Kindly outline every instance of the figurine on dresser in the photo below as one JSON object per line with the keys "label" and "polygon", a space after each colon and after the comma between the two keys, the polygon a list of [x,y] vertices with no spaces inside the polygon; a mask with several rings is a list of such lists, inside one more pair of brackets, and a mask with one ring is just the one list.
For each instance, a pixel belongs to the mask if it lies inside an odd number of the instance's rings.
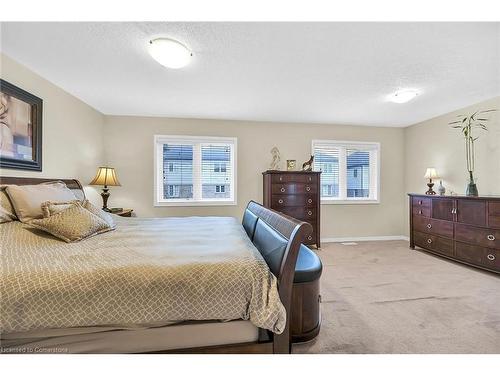
{"label": "figurine on dresser", "polygon": [[280,166],[281,158],[279,149],[275,146],[271,149],[271,151],[272,159],[269,170],[280,170]]}

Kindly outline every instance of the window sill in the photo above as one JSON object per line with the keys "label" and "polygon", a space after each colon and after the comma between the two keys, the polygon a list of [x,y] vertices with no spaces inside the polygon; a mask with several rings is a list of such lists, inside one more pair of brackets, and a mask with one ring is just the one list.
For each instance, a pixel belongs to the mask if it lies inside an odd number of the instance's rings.
{"label": "window sill", "polygon": [[380,204],[380,200],[366,199],[355,199],[337,200],[333,199],[329,200],[322,199],[320,202],[321,205],[349,205],[370,204]]}
{"label": "window sill", "polygon": [[180,201],[164,202],[166,201],[158,202],[154,202],[155,207],[184,207],[207,206],[233,206],[237,205],[237,201],[196,201],[186,200],[184,201]]}

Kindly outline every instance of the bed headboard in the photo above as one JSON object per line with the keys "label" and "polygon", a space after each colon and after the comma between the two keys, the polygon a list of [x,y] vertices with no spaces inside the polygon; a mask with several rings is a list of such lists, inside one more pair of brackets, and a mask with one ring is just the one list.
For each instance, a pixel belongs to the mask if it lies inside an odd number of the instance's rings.
{"label": "bed headboard", "polygon": [[6,185],[10,184],[19,185],[34,185],[47,182],[57,181],[61,181],[65,183],[68,188],[74,192],[76,197],[80,199],[85,199],[85,194],[83,188],[81,184],[78,180],[74,179],[67,179],[47,178],[25,177],[14,177],[0,176],[0,185]]}

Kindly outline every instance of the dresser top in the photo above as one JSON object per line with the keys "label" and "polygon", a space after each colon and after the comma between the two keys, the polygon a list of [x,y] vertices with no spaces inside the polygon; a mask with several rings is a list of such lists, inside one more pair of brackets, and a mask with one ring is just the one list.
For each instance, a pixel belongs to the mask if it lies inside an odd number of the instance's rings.
{"label": "dresser top", "polygon": [[408,193],[408,196],[423,197],[436,199],[462,199],[483,200],[500,200],[500,195],[484,195],[476,197],[472,196],[460,195],[430,195],[419,193]]}
{"label": "dresser top", "polygon": [[319,174],[322,172],[320,171],[290,171],[272,170],[268,170],[261,173],[264,174]]}

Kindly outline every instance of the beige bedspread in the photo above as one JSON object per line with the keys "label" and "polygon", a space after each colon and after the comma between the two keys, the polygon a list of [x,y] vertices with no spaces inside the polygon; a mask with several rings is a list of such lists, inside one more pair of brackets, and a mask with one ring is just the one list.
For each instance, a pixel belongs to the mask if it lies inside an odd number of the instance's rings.
{"label": "beige bedspread", "polygon": [[278,333],[283,331],[286,317],[285,310],[279,299],[276,280],[258,251],[249,240],[240,224],[234,218],[216,217],[165,218],[146,219],[116,217],[118,229],[77,243],[66,243],[16,222],[0,224],[1,263],[0,294],[0,328],[2,333],[19,332],[54,328],[137,325],[159,325],[163,322],[194,320],[219,320],[248,319],[257,326]]}

